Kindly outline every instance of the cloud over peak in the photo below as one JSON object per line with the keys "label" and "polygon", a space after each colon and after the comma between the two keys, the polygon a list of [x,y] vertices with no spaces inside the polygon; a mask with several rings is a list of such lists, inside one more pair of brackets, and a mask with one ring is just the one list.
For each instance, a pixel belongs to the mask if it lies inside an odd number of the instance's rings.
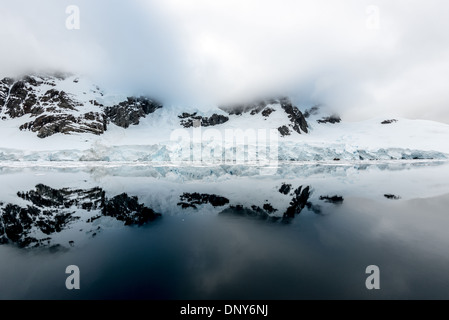
{"label": "cloud over peak", "polygon": [[[261,95],[288,94],[299,104],[323,103],[338,111],[349,120],[366,118],[389,112],[401,116],[423,118],[449,122],[449,34],[449,2],[438,0],[429,2],[400,0],[392,2],[387,0],[338,2],[327,0],[310,1],[226,0],[208,1],[202,0],[126,1],[56,1],[36,2],[19,0],[2,5],[0,13],[0,37],[3,43],[0,58],[0,77],[9,76],[33,70],[57,69],[86,74],[111,87],[152,94],[159,97],[168,104],[214,104]],[[68,30],[64,24],[68,15],[65,11],[68,5],[77,5],[80,10],[80,30]]]}

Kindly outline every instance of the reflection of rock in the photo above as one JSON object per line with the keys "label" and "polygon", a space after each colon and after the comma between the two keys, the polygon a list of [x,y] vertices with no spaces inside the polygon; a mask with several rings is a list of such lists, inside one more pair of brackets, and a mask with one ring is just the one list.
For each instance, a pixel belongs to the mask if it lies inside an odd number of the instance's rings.
{"label": "reflection of rock", "polygon": [[316,214],[320,215],[322,214],[321,207],[319,205],[315,205],[310,202],[306,202],[308,203],[306,205],[309,210]]}
{"label": "reflection of rock", "polygon": [[[293,218],[301,212],[306,207],[315,213],[320,214],[321,210],[318,206],[314,206],[309,200],[311,193],[309,186],[304,187],[300,185],[293,193],[294,195],[290,202],[290,205],[282,215],[283,222]],[[273,215],[278,210],[271,205],[271,203],[265,203],[261,209],[259,206],[253,205],[250,207],[245,207],[241,205],[231,206],[219,213],[222,214],[243,216],[265,220],[269,218],[270,221],[276,221],[281,218],[280,216]],[[286,195],[290,193],[291,188],[290,184],[283,183],[279,191],[282,194]]]}
{"label": "reflection of rock", "polygon": [[10,241],[16,243],[21,247],[25,247],[33,243],[38,244],[49,239],[47,238],[41,239],[39,240],[30,236],[31,230],[34,226],[45,235],[49,235],[53,233],[59,232],[66,227],[68,223],[79,218],[77,217],[73,217],[69,212],[45,211],[33,206],[28,206],[25,208],[10,204],[7,204],[5,208],[3,208],[0,224],[0,237],[4,240],[1,242],[6,243]]}
{"label": "reflection of rock", "polygon": [[332,196],[320,196],[320,200],[324,200],[326,202],[336,204],[341,204],[344,200],[342,196],[339,196],[336,195]]}
{"label": "reflection of rock", "polygon": [[2,109],[6,102],[7,101],[10,90],[11,85],[14,83],[14,80],[10,78],[5,78],[1,80],[0,81],[0,111],[1,113]]}
{"label": "reflection of rock", "polygon": [[188,207],[197,208],[196,206],[198,205],[210,203],[213,207],[219,206],[223,206],[229,203],[229,199],[213,194],[188,193],[184,193],[180,198],[181,202],[177,203],[179,207],[180,205],[183,209]]}
{"label": "reflection of rock", "polygon": [[287,184],[283,183],[279,190],[279,192],[285,195],[286,195],[290,192],[291,188],[291,184]]}
{"label": "reflection of rock", "polygon": [[311,193],[310,191],[310,187],[308,186],[304,188],[301,186],[294,191],[294,196],[291,201],[289,206],[284,214],[284,218],[293,218],[293,217],[301,212],[307,204]]}
{"label": "reflection of rock", "polygon": [[[321,210],[319,206],[313,205],[309,200],[311,193],[309,185],[305,187],[301,186],[294,191],[294,195],[290,202],[290,205],[282,215],[282,221],[288,222],[291,218],[292,219],[302,211],[306,207],[313,212],[317,214],[321,214]],[[245,207],[242,205],[232,205],[221,212],[219,214],[228,215],[244,216],[247,217],[273,221],[278,221],[281,217],[273,214],[278,211],[269,203],[265,203],[262,208],[255,205],[249,207]],[[287,184],[283,184],[279,192],[286,195],[290,192],[291,185]]]}
{"label": "reflection of rock", "polygon": [[400,198],[402,197],[391,194],[384,194],[384,197],[388,199],[395,200],[402,199]]}
{"label": "reflection of rock", "polygon": [[17,195],[23,199],[32,202],[36,207],[45,208],[45,207],[54,209],[63,208],[69,208],[74,206],[88,210],[100,208],[101,200],[104,195],[104,191],[98,187],[86,190],[78,189],[70,189],[66,188],[60,189],[54,189],[48,186],[42,184],[38,184],[35,189],[28,192],[18,192]]}
{"label": "reflection of rock", "polygon": [[259,207],[254,205],[250,208],[244,207],[241,205],[237,205],[235,206],[231,206],[227,208],[220,212],[220,215],[226,216],[227,215],[246,217],[256,219],[265,220],[269,219],[271,221],[275,221],[279,219],[278,217],[274,217],[269,215],[266,211]]}
{"label": "reflection of rock", "polygon": [[273,208],[273,206],[269,203],[265,203],[263,206],[263,208],[266,212],[270,214],[275,212],[278,211],[277,209]]}
{"label": "reflection of rock", "polygon": [[[54,189],[39,183],[32,191],[17,193],[18,197],[33,204],[25,207],[12,204],[0,205],[0,244],[11,242],[23,247],[32,245],[37,246],[49,243],[53,234],[61,232],[76,220],[83,220],[83,212],[96,211],[100,214],[84,221],[88,223],[92,223],[102,216],[110,216],[125,222],[125,225],[141,225],[157,218],[160,214],[156,213],[150,208],[138,203],[137,197],[130,197],[124,193],[109,199],[105,196],[105,192],[99,187],[85,190],[64,188],[60,189]],[[47,236],[39,238],[39,232]],[[74,245],[73,239],[68,244]]]}
{"label": "reflection of rock", "polygon": [[148,222],[156,219],[160,214],[156,213],[150,208],[138,203],[138,197],[130,197],[125,193],[123,193],[114,197],[110,199],[105,199],[102,205],[102,214],[105,216],[110,216],[115,218],[120,221],[124,221],[126,225],[141,225]]}
{"label": "reflection of rock", "polygon": [[[312,212],[321,215],[322,211],[320,205],[315,205],[311,202],[309,200],[312,193],[309,186],[300,186],[292,192],[293,196],[286,211],[281,215],[275,213],[279,210],[272,206],[272,204],[267,201],[262,207],[255,205],[248,206],[238,205],[232,205],[220,212],[221,215],[234,215],[272,221],[272,222],[277,221],[282,218],[282,221],[288,222],[302,212],[305,207]],[[291,192],[291,184],[283,183],[278,191],[282,194],[287,195]],[[324,197],[330,201],[334,201],[339,202],[341,197],[336,198],[332,197]],[[195,206],[188,203],[177,203],[184,207]]]}

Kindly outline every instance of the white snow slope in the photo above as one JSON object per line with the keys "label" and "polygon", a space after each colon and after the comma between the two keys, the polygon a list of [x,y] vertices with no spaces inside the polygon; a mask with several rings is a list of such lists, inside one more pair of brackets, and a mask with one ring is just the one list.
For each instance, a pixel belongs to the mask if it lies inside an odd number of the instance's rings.
{"label": "white snow slope", "polygon": [[[28,115],[18,118],[11,119],[0,114],[0,162],[70,161],[74,162],[85,161],[175,163],[189,163],[202,164],[226,162],[246,162],[267,160],[322,161],[402,160],[417,159],[447,159],[449,155],[449,125],[432,121],[395,118],[399,121],[382,125],[381,121],[392,118],[379,118],[353,123],[344,122],[333,124],[328,123],[322,124],[317,123],[318,116],[308,117],[309,133],[300,134],[294,131],[288,136],[280,137],[277,128],[290,122],[288,116],[279,104],[268,105],[275,110],[267,118],[260,113],[251,116],[249,112],[239,115],[229,115],[215,105],[208,110],[199,110],[192,107],[165,106],[141,119],[139,124],[125,129],[110,123],[106,132],[99,136],[87,133],[66,135],[58,134],[42,139],[32,132],[19,130],[19,126],[31,119]],[[127,96],[110,94],[99,90],[97,86],[85,79],[74,82],[75,76],[57,81],[57,88],[64,91],[84,104],[81,111],[101,111],[98,107],[87,101],[95,99],[106,106],[122,101]],[[210,127],[183,129],[177,116],[184,112],[198,112],[198,115],[210,116],[214,113],[229,116],[229,122]],[[269,156],[265,156],[266,146],[260,139],[262,135],[268,138]],[[243,138],[246,133],[248,139]]]}

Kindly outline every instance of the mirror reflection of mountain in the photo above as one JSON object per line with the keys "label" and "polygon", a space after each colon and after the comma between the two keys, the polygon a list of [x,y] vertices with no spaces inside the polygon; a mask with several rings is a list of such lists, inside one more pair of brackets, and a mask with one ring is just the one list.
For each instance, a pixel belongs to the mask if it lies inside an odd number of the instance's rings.
{"label": "mirror reflection of mountain", "polygon": [[[150,208],[138,202],[138,197],[129,196],[125,193],[110,198],[106,197],[105,192],[99,187],[84,190],[67,188],[55,189],[39,183],[34,189],[27,192],[18,192],[17,196],[27,202],[26,207],[10,203],[6,204],[0,203],[0,243],[15,243],[22,247],[29,247],[50,244],[52,235],[63,232],[77,221],[84,220],[87,224],[91,224],[100,217],[105,216],[112,217],[119,221],[123,221],[125,225],[141,225],[154,220],[161,215]],[[87,232],[94,237],[96,232]],[[100,224],[96,230],[102,229]],[[73,239],[68,242],[73,245]]]}
{"label": "mirror reflection of mountain", "polygon": [[[221,222],[227,218],[242,218],[241,223],[247,220],[296,224],[308,217],[333,215],[342,206],[346,209],[351,207],[355,199],[369,199],[381,203],[385,201],[395,206],[402,206],[404,202],[417,198],[438,196],[447,191],[443,173],[448,167],[437,162],[430,163],[357,165],[340,165],[319,164],[314,166],[304,165],[300,166],[280,164],[275,173],[265,176],[259,175],[259,168],[254,166],[180,167],[141,165],[115,165],[98,167],[94,164],[85,167],[52,165],[24,169],[13,163],[3,166],[0,171],[3,186],[0,196],[0,242],[27,248],[37,246],[50,247],[54,245],[82,247],[92,237],[128,226],[140,226],[154,220],[163,215],[184,218],[202,215],[217,216]],[[422,171],[436,180],[423,179]],[[163,219],[163,225],[167,225],[167,219]]]}
{"label": "mirror reflection of mountain", "polygon": [[[95,237],[103,228],[102,222],[96,221],[103,217],[109,217],[121,222],[126,226],[133,225],[140,226],[157,219],[161,214],[156,212],[151,208],[139,202],[138,197],[124,193],[108,198],[105,191],[99,187],[87,189],[75,189],[67,188],[55,189],[43,184],[37,184],[34,189],[26,192],[18,192],[17,197],[27,203],[21,205],[10,203],[0,203],[0,243],[5,244],[9,243],[16,244],[20,247],[37,247],[57,244],[74,246],[75,241],[64,236],[66,232],[76,229],[85,233],[87,237]],[[310,186],[301,186],[285,194],[286,186],[292,186],[284,182],[278,192],[285,196],[284,202],[289,204],[286,210],[278,209],[267,198],[263,204],[242,204],[237,200],[229,199],[219,195],[194,192],[190,193],[184,192],[179,196],[180,202],[176,203],[180,210],[190,209],[194,212],[200,207],[206,205],[223,208],[217,215],[253,218],[274,222],[278,221],[287,222],[299,215],[306,208],[316,214],[321,214],[321,208],[319,204],[313,204],[310,200],[310,196],[313,192]],[[321,195],[320,199],[328,199],[329,197]],[[54,240],[55,235],[61,236]]]}
{"label": "mirror reflection of mountain", "polygon": [[[219,212],[220,215],[227,216],[233,216],[253,218],[274,222],[278,221],[287,222],[294,218],[301,213],[304,207],[316,214],[321,214],[321,208],[319,204],[314,204],[309,200],[313,191],[310,186],[300,186],[290,193],[291,188],[291,184],[283,183],[278,192],[288,197],[292,197],[286,210],[282,211],[274,207],[272,203],[267,199],[263,205],[251,205],[233,204],[229,205],[223,210]],[[188,193],[184,193],[180,198],[179,206],[183,209],[191,208],[196,209],[201,205],[209,204],[215,207],[222,207],[230,203],[230,199],[213,194]],[[343,196],[320,196],[319,199],[329,203],[338,204],[343,203]]]}

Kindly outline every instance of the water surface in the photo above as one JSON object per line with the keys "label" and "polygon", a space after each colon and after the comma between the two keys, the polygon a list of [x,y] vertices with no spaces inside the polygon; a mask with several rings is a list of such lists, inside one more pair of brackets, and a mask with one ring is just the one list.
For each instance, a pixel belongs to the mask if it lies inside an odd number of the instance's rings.
{"label": "water surface", "polygon": [[[449,299],[449,232],[449,200],[448,163],[402,163],[364,165],[281,165],[274,174],[262,175],[256,168],[225,166],[213,168],[194,168],[139,166],[37,166],[30,168],[7,165],[0,168],[2,185],[0,195],[3,242],[0,246],[0,299],[422,299]],[[65,267],[76,264],[81,270],[81,290],[66,290]],[[377,265],[380,269],[380,290],[367,290],[365,269],[368,265]]]}

